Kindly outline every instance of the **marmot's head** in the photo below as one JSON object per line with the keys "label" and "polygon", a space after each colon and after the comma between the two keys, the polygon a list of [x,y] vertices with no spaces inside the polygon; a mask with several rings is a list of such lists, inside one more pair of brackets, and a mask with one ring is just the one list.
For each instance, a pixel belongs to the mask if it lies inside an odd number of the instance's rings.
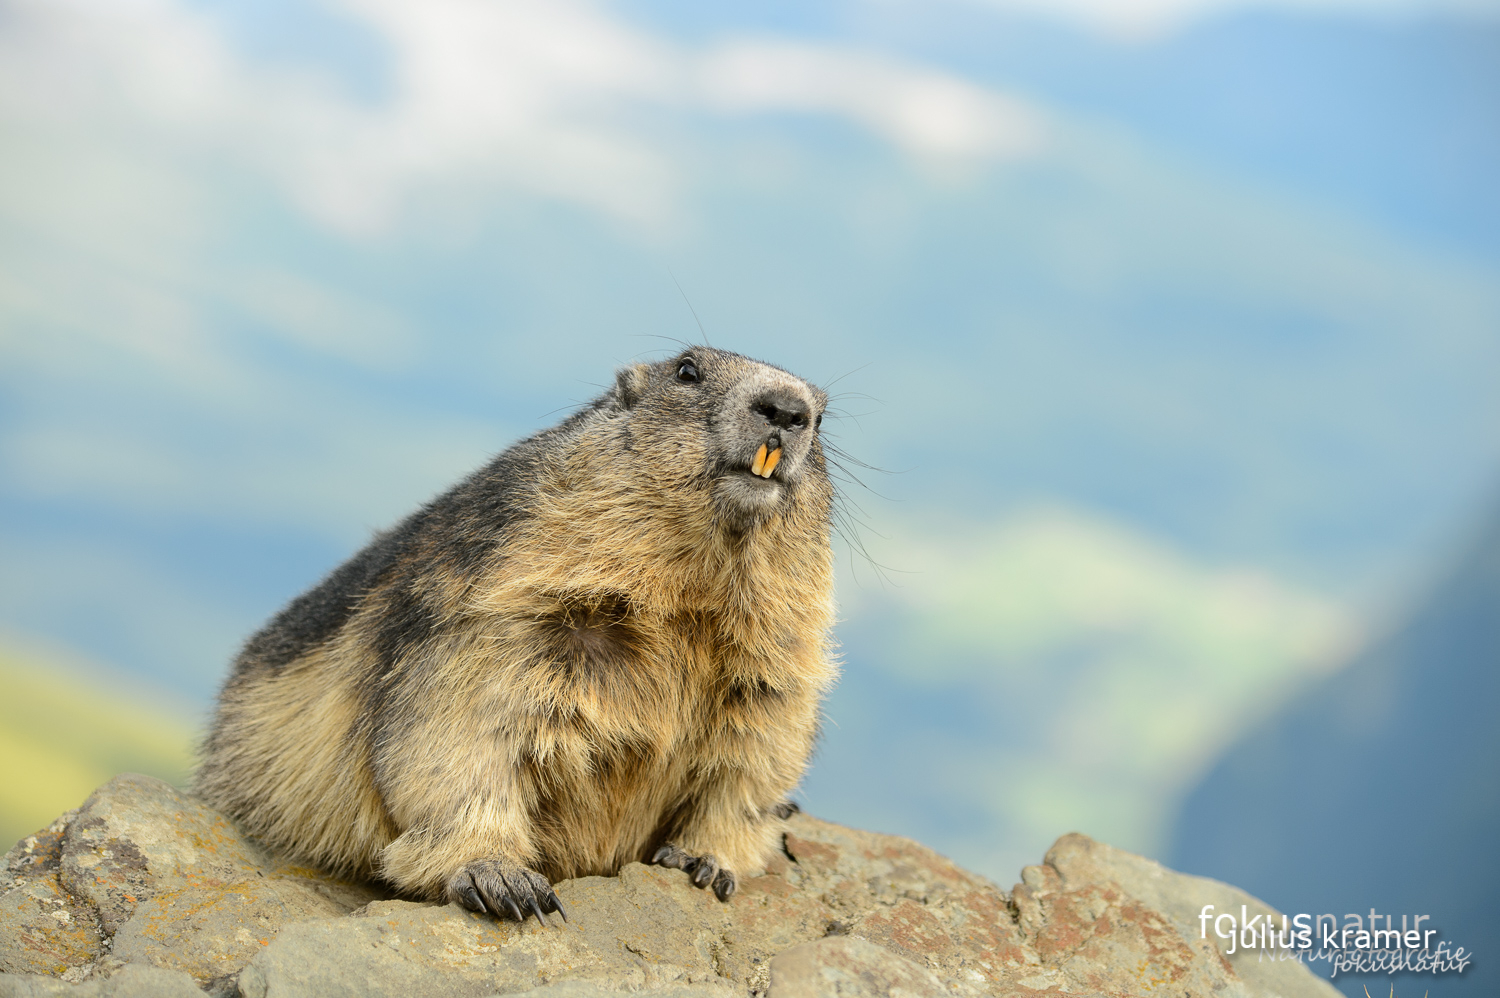
{"label": "marmot's head", "polygon": [[799,505],[825,520],[832,493],[819,434],[828,399],[822,390],[783,370],[730,352],[695,345],[658,364],[636,364],[618,372],[612,401],[630,414],[629,443],[667,481],[708,488],[722,523],[737,529],[751,528],[772,514]]}

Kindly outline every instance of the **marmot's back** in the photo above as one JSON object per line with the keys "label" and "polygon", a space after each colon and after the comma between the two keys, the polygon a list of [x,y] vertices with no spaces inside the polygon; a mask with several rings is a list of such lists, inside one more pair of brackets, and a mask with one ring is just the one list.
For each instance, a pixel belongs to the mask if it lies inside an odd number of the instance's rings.
{"label": "marmot's back", "polygon": [[832,609],[829,528],[832,494],[818,433],[827,396],[782,370],[721,351],[694,347],[667,362],[623,369],[612,390],[558,426],[516,445],[373,543],[281,612],[247,644],[225,686],[198,778],[198,792],[273,844],[343,873],[378,874],[403,890],[516,917],[555,909],[548,879],[614,872],[626,861],[647,860],[683,867],[725,899],[778,842],[786,796],[801,777],[815,736],[819,700],[835,676],[829,657]]}

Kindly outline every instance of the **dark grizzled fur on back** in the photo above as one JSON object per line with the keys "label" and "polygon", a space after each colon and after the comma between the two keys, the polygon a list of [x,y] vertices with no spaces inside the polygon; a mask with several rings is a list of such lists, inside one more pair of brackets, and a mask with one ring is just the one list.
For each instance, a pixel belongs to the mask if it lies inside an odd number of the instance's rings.
{"label": "dark grizzled fur on back", "polygon": [[[528,460],[546,448],[549,439],[563,436],[587,414],[579,412],[567,421],[514,445],[464,482],[435,499],[394,528],[381,533],[351,559],[329,574],[320,584],[292,601],[248,641],[235,665],[236,674],[248,668],[280,668],[335,634],[350,617],[361,597],[388,579],[397,562],[414,551],[423,537],[438,537],[441,553],[457,571],[471,570],[490,554],[507,524],[515,517],[524,515],[524,474]],[[386,626],[393,648],[400,635],[429,625],[434,616],[416,600],[401,614],[394,614]],[[599,409],[602,399],[589,408]]]}
{"label": "dark grizzled fur on back", "polygon": [[645,859],[683,868],[724,897],[768,856],[815,737],[819,700],[832,681],[829,528],[832,494],[818,433],[827,396],[784,370],[697,346],[663,363],[623,368],[612,390],[561,424],[527,439],[372,543],[288,607],[246,644],[223,691],[198,778],[199,792],[273,844],[340,872],[381,876],[413,895],[441,897],[510,918],[557,909],[549,879],[612,873],[624,862]]}

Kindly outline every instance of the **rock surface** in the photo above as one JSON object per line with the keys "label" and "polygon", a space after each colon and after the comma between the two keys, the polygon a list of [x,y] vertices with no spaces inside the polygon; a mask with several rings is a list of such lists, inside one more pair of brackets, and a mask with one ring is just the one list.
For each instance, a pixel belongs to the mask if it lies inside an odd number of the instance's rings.
{"label": "rock surface", "polygon": [[827,995],[849,996],[853,998],[882,998],[887,995],[909,996],[913,998],[944,998],[948,992],[942,982],[926,968],[857,937],[831,936],[818,941],[800,944],[782,952],[772,960],[770,970],[771,992],[778,998],[820,998]]}
{"label": "rock surface", "polygon": [[1225,957],[1198,933],[1200,906],[1270,910],[1226,884],[1181,875],[1077,834],[1064,836],[1010,893],[910,840],[848,829],[801,814],[791,818],[784,851],[725,904],[690,885],[684,872],[632,863],[617,877],[587,877],[555,885],[572,921],[507,923],[456,908],[391,898],[375,886],[344,883],[282,861],[239,832],[226,818],[158,780],[126,774],[103,786],[80,807],[10,850],[0,877],[0,996],[69,995],[91,998],[207,993],[248,998],[528,995],[532,998],[583,998],[644,990],[662,998],[724,998],[731,995],[966,996],[1142,995],[1331,998],[1338,993],[1297,963]]}

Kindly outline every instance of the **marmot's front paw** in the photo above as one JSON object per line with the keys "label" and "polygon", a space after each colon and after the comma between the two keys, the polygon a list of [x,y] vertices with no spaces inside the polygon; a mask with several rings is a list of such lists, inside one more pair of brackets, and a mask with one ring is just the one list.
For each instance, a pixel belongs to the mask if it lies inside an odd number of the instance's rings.
{"label": "marmot's front paw", "polygon": [[713,855],[695,856],[685,852],[673,844],[669,843],[660,848],[652,859],[652,863],[668,867],[681,869],[688,873],[695,886],[704,887],[711,883],[715,894],[721,901],[725,901],[737,890],[737,878],[731,870],[721,868]]}
{"label": "marmot's front paw", "polygon": [[547,925],[543,912],[556,912],[566,921],[566,912],[548,880],[534,871],[501,859],[482,859],[468,862],[448,882],[446,892],[449,901],[481,913],[487,911],[498,917],[510,917],[520,922],[533,912],[541,924]]}

